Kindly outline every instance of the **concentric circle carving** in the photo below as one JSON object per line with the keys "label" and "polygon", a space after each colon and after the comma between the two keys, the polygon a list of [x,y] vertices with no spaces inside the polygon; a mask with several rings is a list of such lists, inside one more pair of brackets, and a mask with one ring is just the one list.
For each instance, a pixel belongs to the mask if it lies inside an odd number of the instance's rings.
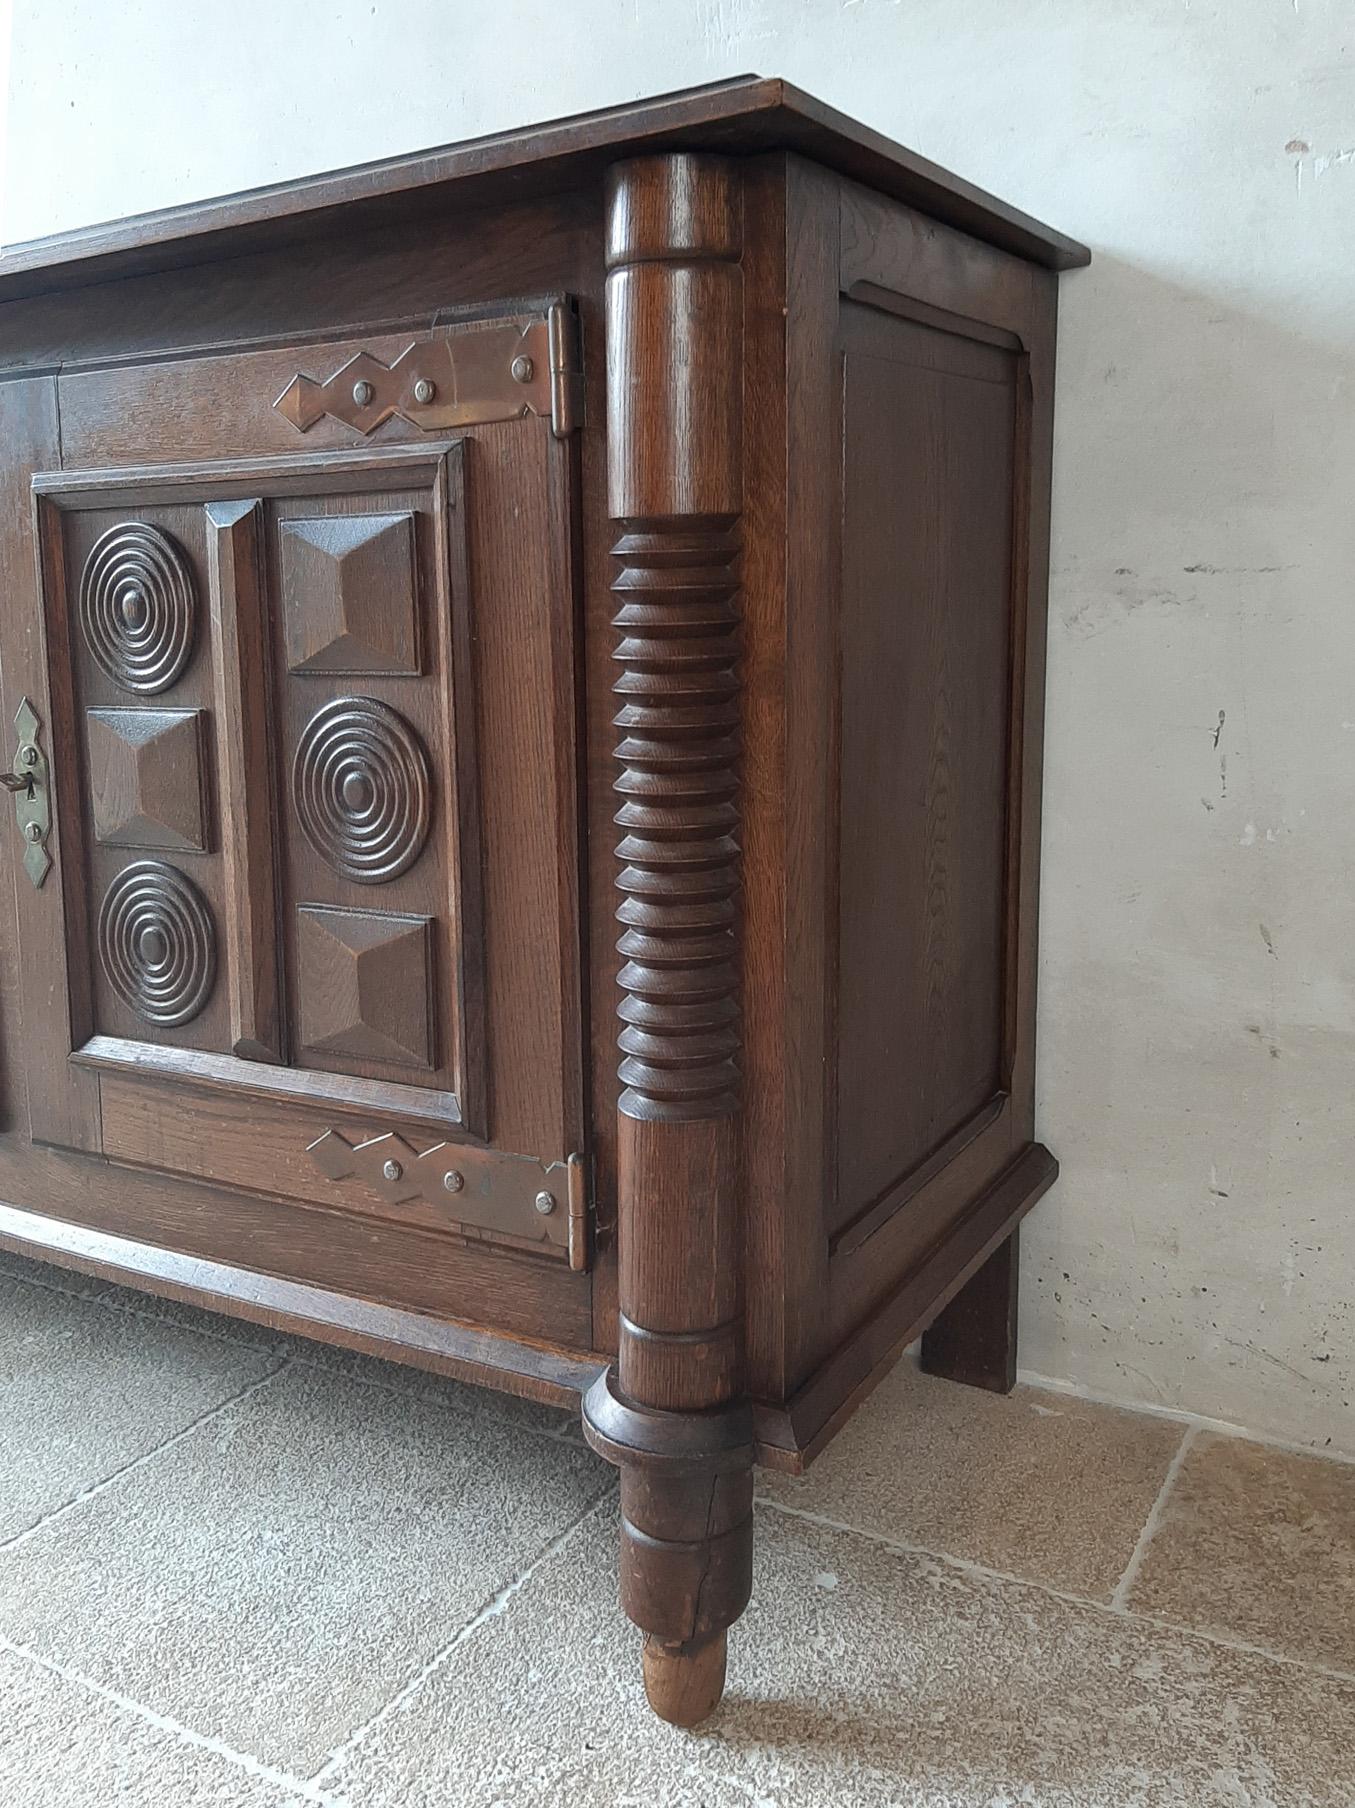
{"label": "concentric circle carving", "polygon": [[431,779],[427,754],[415,730],[398,712],[373,698],[341,697],[323,706],[310,719],[300,737],[293,764],[293,794],[301,826],[316,851],[340,874],[359,883],[385,883],[407,870],[418,857],[428,836],[431,817]]}
{"label": "concentric circle carving", "polygon": [[162,531],[141,521],[118,523],[99,538],[86,559],[80,586],[80,611],[87,644],[100,667],[121,686],[138,693],[153,694],[169,688],[182,672],[192,653],[196,629],[197,605],[192,571],[180,547]]}
{"label": "concentric circle carving", "polygon": [[197,888],[175,866],[148,859],[127,867],[114,878],[103,899],[98,922],[98,946],[104,970],[113,989],[145,1022],[167,1028],[187,1022],[199,1014],[212,992],[216,973],[215,933],[209,907]]}

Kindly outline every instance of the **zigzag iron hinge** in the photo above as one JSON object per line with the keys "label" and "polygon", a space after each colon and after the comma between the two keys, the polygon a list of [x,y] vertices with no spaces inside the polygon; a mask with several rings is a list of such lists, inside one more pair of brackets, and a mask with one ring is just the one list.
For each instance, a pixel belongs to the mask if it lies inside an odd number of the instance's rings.
{"label": "zigzag iron hinge", "polygon": [[298,371],[273,406],[302,434],[326,417],[338,419],[365,437],[395,415],[426,432],[446,432],[471,425],[512,420],[529,415],[549,416],[554,436],[567,437],[581,425],[583,391],[578,313],[571,302],[554,302],[542,314],[449,326],[412,341],[388,364],[367,351],[359,351],[322,380]]}
{"label": "zigzag iron hinge", "polygon": [[582,1273],[589,1265],[590,1162],[579,1153],[557,1162],[443,1141],[421,1150],[394,1131],[354,1141],[337,1129],[328,1129],[307,1147],[314,1166],[335,1183],[360,1182],[364,1192],[400,1213],[473,1236],[481,1230],[546,1247],[566,1256],[571,1270]]}

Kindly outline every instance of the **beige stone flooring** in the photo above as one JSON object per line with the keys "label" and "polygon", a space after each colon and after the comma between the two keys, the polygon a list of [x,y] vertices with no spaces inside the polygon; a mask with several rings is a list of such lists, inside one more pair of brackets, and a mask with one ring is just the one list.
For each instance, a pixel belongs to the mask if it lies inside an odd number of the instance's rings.
{"label": "beige stone flooring", "polygon": [[615,1487],[568,1417],[291,1340],[0,1255],[0,1804],[5,1808],[546,1808],[1195,1808],[1294,1808],[1355,1803],[1355,1468],[1027,1388],[1000,1400],[898,1369],[805,1480],[763,1477],[754,1603],[733,1637],[727,1704],[697,1735],[659,1725],[643,1708],[636,1636],[615,1608]]}

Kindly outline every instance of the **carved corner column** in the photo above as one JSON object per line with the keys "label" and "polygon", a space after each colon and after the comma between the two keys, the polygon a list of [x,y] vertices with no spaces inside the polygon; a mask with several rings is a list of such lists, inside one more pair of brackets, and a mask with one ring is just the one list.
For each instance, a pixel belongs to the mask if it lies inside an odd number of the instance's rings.
{"label": "carved corner column", "polygon": [[618,164],[609,175],[607,256],[609,508],[616,530],[618,796],[621,989],[618,1222],[621,1314],[618,1363],[587,1394],[583,1420],[591,1445],[621,1468],[623,1608],[645,1632],[645,1683],[652,1707],[666,1720],[693,1725],[714,1709],[723,1690],[727,1628],[746,1607],[751,1585],[753,1440],[742,1370],[739,1102],[740,1005],[738,567],[742,489],[742,198],[736,170],[720,158],[676,153]]}

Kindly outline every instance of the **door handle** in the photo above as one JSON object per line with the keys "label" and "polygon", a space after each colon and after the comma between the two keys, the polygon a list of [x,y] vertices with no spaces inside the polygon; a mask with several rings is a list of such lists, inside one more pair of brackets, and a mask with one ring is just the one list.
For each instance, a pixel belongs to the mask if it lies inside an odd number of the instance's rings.
{"label": "door handle", "polygon": [[46,845],[51,828],[51,793],[49,761],[39,741],[41,722],[28,699],[24,696],[14,717],[18,738],[13,770],[0,773],[0,785],[14,795],[16,818],[25,843],[24,866],[34,887],[41,888],[52,864]]}

